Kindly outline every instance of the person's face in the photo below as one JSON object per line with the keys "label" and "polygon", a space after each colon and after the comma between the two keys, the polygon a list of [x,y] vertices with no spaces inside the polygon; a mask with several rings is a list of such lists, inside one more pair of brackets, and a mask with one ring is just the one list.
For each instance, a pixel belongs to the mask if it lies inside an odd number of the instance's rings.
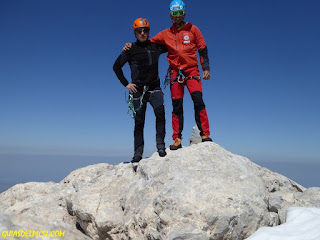
{"label": "person's face", "polygon": [[135,35],[137,39],[141,42],[144,42],[148,40],[149,34],[149,30],[151,29],[144,27],[140,28],[135,29]]}
{"label": "person's face", "polygon": [[186,12],[184,11],[172,11],[171,13],[170,11],[170,16],[174,24],[179,25],[184,21],[185,16]]}

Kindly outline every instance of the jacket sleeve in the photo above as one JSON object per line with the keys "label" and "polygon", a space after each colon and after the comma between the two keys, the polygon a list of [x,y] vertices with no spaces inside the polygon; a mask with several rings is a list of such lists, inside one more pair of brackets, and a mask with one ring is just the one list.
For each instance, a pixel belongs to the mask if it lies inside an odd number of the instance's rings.
{"label": "jacket sleeve", "polygon": [[127,61],[128,63],[128,58],[126,52],[123,51],[116,60],[113,66],[113,70],[120,81],[122,85],[126,87],[129,83],[127,79],[125,77],[123,73],[122,68],[125,64]]}
{"label": "jacket sleeve", "polygon": [[202,66],[202,70],[208,70],[210,71],[209,61],[208,52],[207,46],[203,36],[199,29],[194,24],[192,27],[193,32],[195,36],[196,41],[196,45],[200,56],[200,62]]}
{"label": "jacket sleeve", "polygon": [[160,50],[160,54],[167,53],[168,51],[167,47],[165,46],[167,45],[159,45]]}
{"label": "jacket sleeve", "polygon": [[206,45],[204,49],[200,49],[198,50],[199,52],[200,58],[200,62],[202,66],[203,71],[207,70],[210,71],[209,61],[208,54],[208,50]]}
{"label": "jacket sleeve", "polygon": [[161,45],[165,45],[164,35],[164,31],[166,30],[160,32],[150,39],[151,42]]}

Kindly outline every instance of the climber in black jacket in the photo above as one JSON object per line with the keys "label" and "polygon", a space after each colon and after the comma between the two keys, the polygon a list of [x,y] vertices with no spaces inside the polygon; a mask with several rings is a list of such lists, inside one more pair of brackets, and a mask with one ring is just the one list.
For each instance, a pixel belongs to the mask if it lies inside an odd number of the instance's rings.
{"label": "climber in black jacket", "polygon": [[[142,158],[144,147],[144,137],[143,135],[147,102],[149,102],[153,108],[156,118],[156,141],[158,153],[162,158],[166,155],[164,139],[165,137],[165,115],[163,93],[160,87],[160,79],[158,75],[158,62],[160,54],[167,52],[167,50],[165,46],[154,44],[149,41],[149,35],[150,25],[147,19],[139,18],[134,21],[133,26],[135,36],[137,40],[129,51],[123,51],[114,63],[113,69],[121,83],[128,89],[133,98],[133,104],[135,112],[134,143],[134,155],[131,162],[139,162]],[[122,68],[128,61],[131,71],[131,75],[132,83],[128,82],[123,73]]]}

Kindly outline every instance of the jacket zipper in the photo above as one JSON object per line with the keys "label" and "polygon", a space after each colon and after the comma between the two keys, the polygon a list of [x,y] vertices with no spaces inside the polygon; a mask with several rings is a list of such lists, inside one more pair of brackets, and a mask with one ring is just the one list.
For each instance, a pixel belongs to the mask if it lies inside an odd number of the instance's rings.
{"label": "jacket zipper", "polygon": [[152,57],[151,52],[148,48],[147,50],[148,56],[149,65],[152,65]]}
{"label": "jacket zipper", "polygon": [[176,46],[176,50],[178,50],[177,43],[177,35],[176,37],[177,33],[175,33],[175,40]]}

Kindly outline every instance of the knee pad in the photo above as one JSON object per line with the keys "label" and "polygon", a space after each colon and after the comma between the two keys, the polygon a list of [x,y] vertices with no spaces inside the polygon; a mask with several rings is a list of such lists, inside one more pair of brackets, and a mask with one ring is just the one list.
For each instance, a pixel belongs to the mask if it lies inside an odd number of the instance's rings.
{"label": "knee pad", "polygon": [[172,101],[173,109],[173,113],[177,115],[182,113],[183,111],[183,99],[176,99]]}
{"label": "knee pad", "polygon": [[200,111],[205,108],[205,103],[204,105],[203,99],[202,92],[196,91],[192,93],[191,92],[191,97],[194,103],[195,110],[196,109]]}

